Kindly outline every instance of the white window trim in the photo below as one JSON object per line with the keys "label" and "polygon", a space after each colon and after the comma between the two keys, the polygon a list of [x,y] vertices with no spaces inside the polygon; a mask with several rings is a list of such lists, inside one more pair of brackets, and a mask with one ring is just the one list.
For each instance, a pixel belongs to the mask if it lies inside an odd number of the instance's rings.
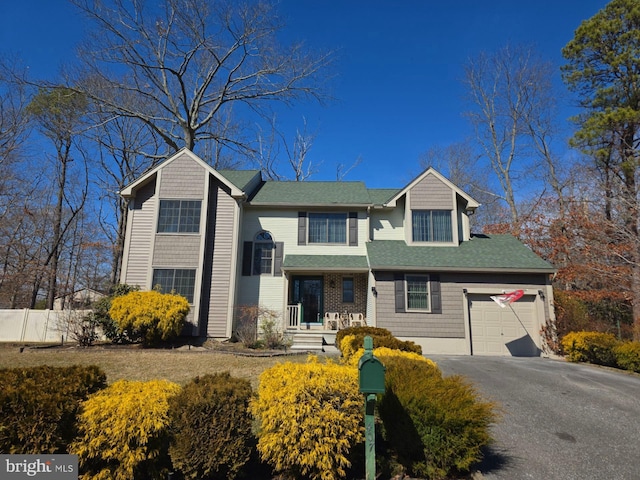
{"label": "white window trim", "polygon": [[[193,296],[193,301],[188,303],[193,306],[194,306],[198,300],[196,295],[198,294],[198,285],[199,273],[200,269],[191,266],[187,267],[173,266],[156,266],[158,265],[152,267],[151,276],[151,283],[150,290],[154,289],[156,285],[153,284],[153,280],[154,274],[156,270],[173,270],[175,273],[175,270],[189,270],[195,272]],[[172,293],[170,292],[161,292],[164,293]]]}
{"label": "white window trim", "polygon": [[[458,245],[461,239],[459,230],[458,213],[458,209],[456,201],[456,194],[453,190],[451,191],[454,208],[450,210],[452,217],[452,242],[413,242],[413,231],[412,214],[413,210],[429,210],[429,208],[413,208],[409,194],[405,195],[405,202],[403,215],[404,221],[404,234],[405,240],[408,245],[430,246],[441,247],[448,247],[454,245]],[[437,208],[433,208],[430,210],[438,210]]]}
{"label": "white window trim", "polygon": [[[158,198],[158,207],[156,218],[156,224],[155,229],[156,235],[166,235],[170,236],[181,235],[187,235],[191,236],[196,235],[200,235],[203,228],[203,206],[204,202],[198,198]],[[198,232],[162,232],[158,231],[160,224],[161,205],[162,201],[177,201],[181,202],[186,201],[196,201],[200,202],[200,218],[198,224]]]}
{"label": "white window trim", "polygon": [[[349,276],[343,276],[341,279],[341,297],[342,303],[347,304],[355,304],[355,277],[353,276],[347,275]],[[345,280],[349,280],[350,279],[352,283],[352,291],[353,299],[350,301],[345,301],[344,296],[345,291],[344,286],[344,284]]]}
{"label": "white window trim", "polygon": [[[252,276],[274,276],[275,252],[276,248],[275,247],[276,243],[271,232],[265,230],[261,230],[254,236],[252,248],[251,273]],[[256,273],[255,268],[255,263],[256,259],[255,257],[257,244],[265,244],[269,242],[262,240],[257,240],[257,237],[263,233],[267,233],[271,238],[272,250],[270,270],[269,272],[264,272]]]}
{"label": "white window trim", "polygon": [[[454,210],[436,209],[430,209],[421,208],[417,209],[411,209],[409,216],[410,224],[409,232],[411,243],[419,245],[440,246],[444,245],[449,246],[456,243],[457,239],[455,238],[457,237],[456,232],[457,224],[455,220]],[[415,240],[413,237],[413,216],[414,212],[420,212],[423,211],[448,211],[450,215],[451,223],[451,241],[425,241]]]}
{"label": "white window trim", "polygon": [[[345,245],[349,245],[349,214],[344,212],[313,211],[307,211],[306,214],[307,218],[306,225],[306,245],[326,246]],[[345,222],[345,242],[312,242],[310,238],[310,219],[311,215],[345,215],[344,224]]]}
{"label": "white window trim", "polygon": [[[431,296],[430,275],[422,274],[405,274],[404,279],[404,290],[405,312],[417,312],[430,313],[432,309]],[[425,309],[421,308],[410,308],[408,298],[409,295],[408,280],[409,277],[413,277],[426,279],[427,295],[428,308]]]}

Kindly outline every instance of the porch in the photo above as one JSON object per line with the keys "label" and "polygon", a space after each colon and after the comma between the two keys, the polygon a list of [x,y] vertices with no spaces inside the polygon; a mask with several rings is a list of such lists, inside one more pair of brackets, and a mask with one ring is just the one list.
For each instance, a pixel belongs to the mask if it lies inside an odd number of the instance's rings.
{"label": "porch", "polygon": [[336,312],[326,312],[322,318],[319,313],[316,317],[317,321],[311,322],[306,319],[304,313],[304,305],[301,303],[287,306],[286,316],[287,320],[286,326],[286,330],[291,331],[312,331],[334,332],[334,334],[339,330],[351,327],[366,326],[366,319],[364,313],[360,312],[351,312],[346,311],[342,313]]}
{"label": "porch", "polygon": [[365,256],[329,255],[287,255],[284,260],[283,271],[287,279],[287,304],[284,319],[284,328],[293,341],[292,349],[327,350],[334,347],[335,337],[338,331],[347,327],[366,324],[367,295],[369,291],[368,280],[368,264]]}
{"label": "porch", "polygon": [[336,312],[326,312],[321,322],[304,322],[304,308],[303,304],[287,305],[286,317],[287,321],[286,328],[287,333],[292,341],[291,349],[298,350],[323,351],[329,353],[338,353],[339,351],[335,345],[336,334],[340,330],[346,328],[366,325],[366,320],[363,313],[351,313],[345,312],[341,314]]}

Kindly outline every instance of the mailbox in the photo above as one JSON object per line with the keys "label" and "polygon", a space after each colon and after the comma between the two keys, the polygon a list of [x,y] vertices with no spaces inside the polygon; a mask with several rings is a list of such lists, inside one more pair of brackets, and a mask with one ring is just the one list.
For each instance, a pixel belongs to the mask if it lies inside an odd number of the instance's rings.
{"label": "mailbox", "polygon": [[364,341],[365,352],[359,361],[358,367],[359,371],[360,392],[366,394],[385,393],[385,366],[372,354],[373,340],[368,335]]}

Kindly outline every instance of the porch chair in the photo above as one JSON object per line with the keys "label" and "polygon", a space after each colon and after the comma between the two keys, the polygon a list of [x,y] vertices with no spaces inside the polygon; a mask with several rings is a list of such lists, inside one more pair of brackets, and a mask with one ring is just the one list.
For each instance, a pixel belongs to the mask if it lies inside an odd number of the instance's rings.
{"label": "porch chair", "polygon": [[349,314],[349,323],[350,327],[361,327],[366,325],[365,316],[361,313],[353,313]]}
{"label": "porch chair", "polygon": [[338,330],[339,320],[340,317],[338,312],[326,312],[324,318],[324,328],[327,330]]}

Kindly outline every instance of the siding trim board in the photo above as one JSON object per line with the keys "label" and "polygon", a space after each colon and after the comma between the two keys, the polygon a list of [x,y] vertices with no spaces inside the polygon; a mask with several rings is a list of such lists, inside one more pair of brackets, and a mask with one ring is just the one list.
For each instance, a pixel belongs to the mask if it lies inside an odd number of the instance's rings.
{"label": "siding trim board", "polygon": [[201,318],[199,322],[198,329],[200,335],[206,336],[211,305],[209,300],[211,296],[211,288],[213,264],[213,249],[215,244],[217,208],[217,196],[218,190],[214,186],[208,185],[208,201],[207,201],[204,231],[204,254],[201,283],[200,314]]}

